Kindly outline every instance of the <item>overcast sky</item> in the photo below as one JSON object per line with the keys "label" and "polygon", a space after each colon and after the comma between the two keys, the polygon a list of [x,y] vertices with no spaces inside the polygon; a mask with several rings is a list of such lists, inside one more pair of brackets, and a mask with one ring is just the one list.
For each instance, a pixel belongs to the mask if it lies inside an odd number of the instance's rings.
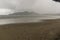
{"label": "overcast sky", "polygon": [[40,13],[44,13],[42,14],[47,13],[51,14],[50,13],[56,14],[54,13],[60,13],[60,3],[56,2],[55,2],[52,0],[37,0],[37,1],[34,6],[35,11],[36,11]]}
{"label": "overcast sky", "polygon": [[0,0],[0,8],[2,8],[6,9],[4,8],[11,9],[18,11],[22,11],[30,9],[29,12],[31,10],[37,12],[41,14],[47,14],[45,13],[50,14],[52,14],[50,13],[55,14],[60,13],[60,3],[52,1],[53,0]]}
{"label": "overcast sky", "polygon": [[27,10],[25,9],[30,9],[41,14],[47,14],[45,13],[50,14],[56,14],[60,13],[60,3],[59,2],[55,2],[52,0],[23,0],[18,3],[19,4],[16,9],[18,10],[19,8],[19,10],[23,9]]}

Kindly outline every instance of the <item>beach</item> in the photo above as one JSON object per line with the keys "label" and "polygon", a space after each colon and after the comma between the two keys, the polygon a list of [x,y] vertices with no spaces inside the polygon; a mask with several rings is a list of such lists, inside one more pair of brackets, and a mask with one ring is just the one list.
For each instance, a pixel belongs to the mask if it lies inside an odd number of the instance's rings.
{"label": "beach", "polygon": [[50,16],[46,15],[47,16],[43,15],[45,16],[34,16],[36,17],[32,16],[28,16],[28,18],[26,15],[26,17],[12,18],[1,18],[0,21],[0,40],[59,40],[60,38],[60,16],[56,16],[55,14],[55,16],[51,15]]}
{"label": "beach", "polygon": [[0,40],[59,40],[60,35],[59,37],[60,34],[60,19],[51,19],[53,20],[50,19],[48,20],[44,20],[44,22],[37,22],[33,23],[35,22],[27,23],[16,23],[10,24],[0,25]]}

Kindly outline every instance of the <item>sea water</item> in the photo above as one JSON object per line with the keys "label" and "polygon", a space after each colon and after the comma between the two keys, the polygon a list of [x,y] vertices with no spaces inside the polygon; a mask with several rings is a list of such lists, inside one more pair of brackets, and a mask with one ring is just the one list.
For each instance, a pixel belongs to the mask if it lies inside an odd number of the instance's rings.
{"label": "sea water", "polygon": [[16,18],[11,17],[13,18],[4,18],[0,19],[0,25],[10,24],[15,23],[25,23],[38,22],[43,22],[43,20],[54,19],[60,19],[60,16],[58,15],[43,15],[39,16],[23,16],[25,17],[21,16],[20,18],[20,16]]}

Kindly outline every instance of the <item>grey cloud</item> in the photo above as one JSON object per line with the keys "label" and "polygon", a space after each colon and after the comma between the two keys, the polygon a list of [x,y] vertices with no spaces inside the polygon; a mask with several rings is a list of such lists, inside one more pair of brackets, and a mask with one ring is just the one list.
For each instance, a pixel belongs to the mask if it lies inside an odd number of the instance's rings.
{"label": "grey cloud", "polygon": [[29,12],[31,10],[37,12],[41,14],[50,13],[48,14],[54,13],[52,14],[59,13],[60,13],[60,3],[55,2],[51,0],[0,0],[0,8],[7,8],[12,9],[18,11],[22,11],[30,9]]}

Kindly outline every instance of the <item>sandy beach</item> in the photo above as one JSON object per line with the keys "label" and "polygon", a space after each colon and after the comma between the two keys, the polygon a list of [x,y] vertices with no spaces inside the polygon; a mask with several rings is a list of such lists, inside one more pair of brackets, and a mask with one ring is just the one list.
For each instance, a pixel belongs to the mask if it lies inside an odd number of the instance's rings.
{"label": "sandy beach", "polygon": [[43,22],[37,22],[33,23],[35,22],[29,23],[16,23],[3,25],[0,25],[0,40],[59,40],[60,38],[60,19],[55,19],[51,20],[46,20]]}

